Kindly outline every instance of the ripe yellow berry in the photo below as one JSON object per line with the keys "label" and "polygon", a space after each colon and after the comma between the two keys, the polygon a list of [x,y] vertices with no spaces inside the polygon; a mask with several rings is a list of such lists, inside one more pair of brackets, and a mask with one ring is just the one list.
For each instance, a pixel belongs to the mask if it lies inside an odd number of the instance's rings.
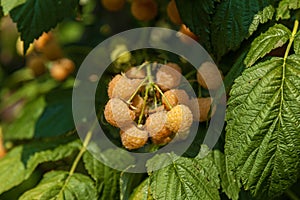
{"label": "ripe yellow berry", "polygon": [[50,69],[50,73],[51,77],[58,81],[62,81],[66,79],[67,78],[69,74],[67,70],[59,65],[53,65]]}
{"label": "ripe yellow berry", "polygon": [[60,65],[68,71],[68,73],[70,73],[74,72],[75,68],[75,63],[71,60],[67,58],[63,58],[61,59],[60,59],[54,62],[55,64]]}
{"label": "ripe yellow berry", "polygon": [[130,110],[128,106],[125,102],[120,99],[116,98],[113,98],[109,100],[105,107],[104,114],[106,121],[111,124],[111,125],[119,128],[123,128],[128,126],[132,124],[134,119],[135,119],[135,113],[131,110]]}
{"label": "ripe yellow berry", "polygon": [[34,46],[38,51],[42,51],[45,46],[52,40],[54,39],[52,32],[45,33],[45,31],[38,39],[34,41]]}
{"label": "ripe yellow berry", "polygon": [[203,88],[211,90],[215,90],[219,88],[221,86],[222,82],[222,75],[215,64],[211,62],[205,62],[203,63],[202,63],[198,70],[197,76],[197,80],[198,82]]}
{"label": "ripe yellow berry", "polygon": [[[179,31],[181,34],[184,34],[197,41],[198,39],[198,37],[192,32],[191,31],[185,24],[182,24]],[[180,37],[179,39],[183,42],[187,44],[188,44],[192,41],[187,40],[185,37]]]}
{"label": "ripe yellow berry", "polygon": [[166,127],[173,132],[176,133],[176,138],[179,139],[184,139],[187,137],[188,133],[193,121],[193,115],[191,111],[187,106],[183,105],[178,105],[174,107],[171,110],[167,112],[167,118]]}
{"label": "ripe yellow berry", "polygon": [[120,98],[126,101],[131,97],[138,88],[142,81],[141,79],[130,79],[124,76],[118,74],[111,80],[108,86],[108,94],[109,98]]}
{"label": "ripe yellow berry", "polygon": [[[194,120],[196,121],[203,122],[208,120],[215,114],[216,110],[216,105],[214,105],[211,109],[211,107],[213,100],[211,97],[208,97],[204,98],[195,98],[190,100],[189,108],[193,111]],[[199,112],[196,112],[197,111]]]}
{"label": "ripe yellow berry", "polygon": [[46,62],[44,58],[40,57],[32,57],[28,59],[26,66],[33,72],[34,76],[39,76],[43,74],[47,71],[45,63]]}
{"label": "ripe yellow berry", "polygon": [[121,8],[123,8],[125,4],[125,0],[101,0],[101,2],[103,6],[106,10],[114,12],[115,11],[119,11],[123,9]]}
{"label": "ripe yellow berry", "polygon": [[66,79],[74,70],[75,69],[75,65],[73,61],[67,58],[62,58],[64,59],[61,59],[54,61],[51,68],[50,69],[50,74],[54,79],[58,81],[62,81]]}
{"label": "ripe yellow berry", "polygon": [[[180,68],[175,65],[172,65],[168,64],[166,65],[162,65],[159,69],[156,74],[156,81],[157,85],[161,88],[161,90],[165,91],[176,87],[179,86],[179,85],[181,81],[181,72]],[[180,73],[179,71],[180,69]]]}
{"label": "ripe yellow berry", "polygon": [[131,79],[142,79],[146,77],[146,74],[144,70],[143,69],[139,69],[136,67],[132,67],[125,73],[126,77],[127,77]]}
{"label": "ripe yellow berry", "polygon": [[132,4],[131,5],[131,12],[134,17],[139,20],[144,21],[148,21],[154,19],[157,14],[158,10],[158,8],[157,4],[155,0],[133,0]]}
{"label": "ripe yellow berry", "polygon": [[139,128],[135,125],[133,125],[121,131],[120,130],[121,139],[122,143],[125,148],[130,150],[135,149],[141,148],[142,147],[146,144],[148,139],[148,135],[147,131],[144,130]]}
{"label": "ripe yellow berry", "polygon": [[[169,90],[164,93],[164,97],[162,97],[162,102],[166,109],[166,110],[170,110],[172,106],[173,107],[179,104],[188,105],[189,103],[189,97],[185,90],[177,89],[173,89]],[[169,105],[170,103],[170,107]]]}
{"label": "ripe yellow berry", "polygon": [[167,113],[165,111],[161,111],[150,115],[149,116],[146,121],[145,125],[146,129],[148,132],[152,142],[155,144],[160,144],[162,145],[167,143],[171,141],[173,136],[173,134],[166,126],[167,117]]}
{"label": "ripe yellow berry", "polygon": [[175,0],[172,0],[168,3],[167,8],[167,12],[168,16],[173,23],[177,25],[183,24],[182,23],[182,21],[178,10],[177,7]]}

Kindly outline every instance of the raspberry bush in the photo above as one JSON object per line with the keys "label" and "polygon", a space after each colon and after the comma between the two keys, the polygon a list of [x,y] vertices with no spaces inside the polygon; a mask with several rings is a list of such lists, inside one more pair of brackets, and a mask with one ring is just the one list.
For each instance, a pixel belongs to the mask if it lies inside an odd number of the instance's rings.
{"label": "raspberry bush", "polygon": [[[0,200],[64,199],[93,200],[136,200],[147,199],[162,200],[185,199],[224,200],[228,199],[239,200],[263,199],[294,200],[300,199],[300,33],[299,25],[300,15],[300,0],[294,0],[124,0],[0,0]],[[88,77],[91,82],[99,81],[95,98],[96,121],[88,128],[84,122],[75,128],[72,112],[72,90],[82,82],[75,77],[83,61],[96,45],[115,34],[138,27],[163,27],[178,31],[178,37],[183,45],[191,45],[194,40],[203,46],[215,62],[206,61],[194,67],[184,57],[160,49],[144,49],[129,51],[120,38],[108,47],[111,63],[100,78],[95,74]],[[94,157],[95,152],[86,149],[94,144],[94,129],[98,123],[112,143],[125,151],[138,154],[156,152],[170,145],[183,144],[196,131],[191,145],[181,156],[173,152],[159,154],[146,161],[146,173],[131,173],[117,170],[105,165]],[[211,122],[219,115],[218,110],[224,103],[222,98],[227,98],[225,124],[217,142],[211,150],[205,142]],[[128,164],[132,157],[98,148],[96,154],[105,160],[115,159],[126,169],[133,167]],[[81,141],[77,133],[80,129],[87,130],[85,139]],[[193,40],[185,39],[182,34],[189,35]],[[152,37],[168,37],[156,33]],[[225,86],[225,94],[219,87]],[[189,52],[196,55],[200,52]],[[195,124],[198,128],[193,130]]]}

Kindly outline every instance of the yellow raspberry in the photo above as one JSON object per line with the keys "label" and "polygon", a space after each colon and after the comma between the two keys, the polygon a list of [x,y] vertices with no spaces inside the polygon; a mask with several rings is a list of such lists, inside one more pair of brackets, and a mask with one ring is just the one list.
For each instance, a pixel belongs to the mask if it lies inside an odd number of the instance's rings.
{"label": "yellow raspberry", "polygon": [[171,22],[172,22],[177,25],[183,24],[182,23],[182,21],[178,10],[177,7],[175,0],[172,0],[168,3],[167,8],[167,12],[169,19],[170,17]]}
{"label": "yellow raspberry", "polygon": [[150,138],[151,136],[151,141],[155,144],[159,144],[163,145],[171,141],[173,136],[173,134],[166,126],[167,117],[167,113],[165,111],[161,111],[150,115],[149,116],[146,121],[145,126],[147,131],[148,131]]}
{"label": "yellow raspberry", "polygon": [[165,65],[162,65],[159,69],[156,74],[156,81],[157,85],[161,88],[161,90],[165,91],[176,87],[179,86],[179,85],[181,81],[181,71],[180,67],[177,64],[169,63]]}
{"label": "yellow raspberry", "polygon": [[112,12],[121,10],[124,6],[126,1],[124,0],[101,0],[101,2],[104,8],[109,11],[113,11]]}
{"label": "yellow raspberry", "polygon": [[143,69],[139,69],[136,67],[132,67],[125,73],[126,77],[127,77],[131,79],[144,79],[146,76],[146,74],[144,70]]}
{"label": "yellow raspberry", "polygon": [[162,97],[162,102],[166,109],[166,110],[170,110],[171,109],[169,105],[170,103],[171,107],[173,107],[179,104],[188,105],[189,101],[189,97],[185,90],[177,89],[173,89],[169,90],[164,93],[164,97]]}
{"label": "yellow raspberry", "polygon": [[205,62],[203,63],[202,63],[198,70],[197,76],[197,80],[198,82],[203,88],[208,89],[214,90],[219,88],[221,86],[223,77],[221,73],[215,64],[211,62]]}
{"label": "yellow raspberry", "polygon": [[135,118],[135,113],[131,110],[130,110],[128,106],[125,102],[120,99],[116,98],[113,98],[109,100],[105,107],[104,114],[106,121],[111,124],[111,125],[119,128],[123,128],[128,126],[133,123],[133,121]]}
{"label": "yellow raspberry", "polygon": [[167,118],[166,127],[173,132],[177,134],[176,135],[177,139],[184,139],[187,137],[188,133],[193,121],[193,115],[191,111],[187,106],[183,105],[178,105],[174,107],[171,110],[167,112]]}
{"label": "yellow raspberry", "polygon": [[158,8],[157,4],[155,0],[133,0],[132,4],[131,5],[131,12],[134,17],[139,20],[144,21],[148,21],[154,19],[158,12]]}
{"label": "yellow raspberry", "polygon": [[121,139],[122,143],[125,148],[130,150],[135,149],[141,148],[142,147],[147,143],[148,137],[148,132],[144,130],[139,128],[135,125],[133,125],[121,131],[120,130]]}
{"label": "yellow raspberry", "polygon": [[141,84],[142,80],[140,79],[130,79],[124,76],[118,74],[111,80],[108,86],[108,94],[109,98],[118,98],[122,99],[126,101],[132,96],[139,86]]}
{"label": "yellow raspberry", "polygon": [[[211,108],[211,107],[213,100],[211,97],[207,97],[203,98],[195,98],[190,100],[189,108],[193,111],[194,120],[196,121],[203,122],[208,120],[215,114],[216,110],[216,105],[213,106],[212,111]],[[196,114],[196,112],[198,108],[198,112]],[[211,110],[211,112],[209,111]]]}

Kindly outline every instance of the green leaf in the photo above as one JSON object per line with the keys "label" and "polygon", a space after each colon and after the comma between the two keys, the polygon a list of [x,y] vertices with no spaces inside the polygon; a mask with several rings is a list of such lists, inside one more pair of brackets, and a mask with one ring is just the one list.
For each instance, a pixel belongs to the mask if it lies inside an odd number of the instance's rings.
{"label": "green leaf", "polygon": [[29,178],[32,173],[38,165],[44,162],[52,161],[56,161],[64,158],[70,156],[73,152],[77,150],[80,143],[79,139],[75,141],[67,144],[62,144],[69,141],[69,139],[64,139],[53,142],[40,142],[16,147],[9,152],[4,158],[0,160],[0,194],[23,182],[25,180]]}
{"label": "green leaf", "polygon": [[74,15],[76,6],[77,6],[78,0],[67,0],[63,1],[59,0],[42,0],[44,1],[36,0],[27,0],[26,3],[19,6],[10,11],[10,15],[14,22],[16,22],[18,30],[21,34],[21,38],[24,42],[24,49],[28,48],[30,43],[36,38],[37,38],[44,32],[48,32],[52,28],[53,28],[60,22],[64,19],[68,17],[72,17]]}
{"label": "green leaf", "polygon": [[283,25],[279,24],[275,24],[275,25],[271,27],[264,33],[259,36],[252,42],[251,47],[251,48],[245,59],[244,63],[245,63],[247,67],[252,66],[258,59],[263,57],[272,50],[282,46],[288,41],[291,36],[291,32],[288,28]]}
{"label": "green leaf", "polygon": [[74,129],[75,125],[74,124],[72,112],[72,92],[71,88],[66,90],[61,90],[53,91],[49,92],[46,96],[46,108],[37,122],[35,131],[34,136],[36,138],[50,137],[57,136],[64,134]]}
{"label": "green leaf", "polygon": [[283,0],[281,1],[280,1],[279,5],[276,11],[277,11],[276,20],[285,19],[289,19],[290,17],[290,10],[293,9],[299,9],[300,7],[300,1],[298,0]]}
{"label": "green leaf", "polygon": [[220,175],[222,191],[227,195],[229,199],[236,200],[240,199],[239,198],[239,196],[240,188],[238,182],[235,177],[233,173],[228,169],[226,161],[224,154],[217,150],[216,150],[214,151],[213,152],[213,156],[215,164],[218,169]]}
{"label": "green leaf", "polygon": [[197,0],[186,2],[188,1],[182,0],[176,0],[177,7],[179,11],[181,18],[185,25],[190,28],[192,32],[199,36],[199,42],[204,45],[206,49],[211,50],[211,43],[210,32],[211,34],[210,26],[212,21],[211,16],[214,12],[214,8],[215,8],[214,4],[214,0]]}
{"label": "green leaf", "polygon": [[265,23],[272,18],[275,12],[275,8],[271,5],[270,5],[266,7],[261,11],[254,15],[253,20],[249,28],[249,35],[252,35],[257,29],[260,23],[261,24]]}
{"label": "green leaf", "polygon": [[69,173],[65,171],[53,171],[45,174],[41,182],[34,188],[24,193],[20,198],[20,200],[47,200],[51,199],[60,200],[68,199],[93,200],[97,200],[97,193],[93,181],[89,177],[82,174],[77,173],[73,174],[68,178]]}
{"label": "green leaf", "polygon": [[294,44],[293,42],[294,48],[294,50],[296,54],[300,54],[300,31],[295,35]]}
{"label": "green leaf", "polygon": [[35,130],[35,125],[37,121],[42,113],[45,106],[45,102],[44,97],[40,97],[26,104],[22,111],[22,112],[18,118],[12,123],[14,124],[9,124],[3,127],[3,131],[6,133],[4,135],[6,140],[19,139],[29,139],[33,137]]}
{"label": "green leaf", "polygon": [[25,0],[1,0],[0,3],[3,9],[3,14],[6,15],[14,8],[20,5],[25,3],[27,1]]}
{"label": "green leaf", "polygon": [[123,200],[128,200],[130,196],[130,195],[135,187],[140,183],[144,175],[145,174],[139,173],[132,173],[122,172],[120,176],[120,199]]}
{"label": "green leaf", "polygon": [[236,50],[240,45],[242,41],[250,36],[257,28],[260,23],[264,23],[273,16],[273,11],[268,0],[224,0],[217,6],[216,13],[213,18],[212,29],[212,44],[215,51],[219,58],[221,57],[231,50]]}
{"label": "green leaf", "polygon": [[251,68],[246,69],[242,75],[236,79],[230,94],[231,97],[228,102],[225,152],[227,158],[228,168],[236,173],[237,178],[241,180],[246,190],[250,190],[253,195],[259,198],[264,198],[269,199],[282,193],[296,181],[300,166],[300,104],[300,55],[293,55],[288,57],[285,63],[283,58],[275,58],[256,65]]}
{"label": "green leaf", "polygon": [[[189,158],[179,157],[172,153],[170,154],[162,154],[155,157],[148,161],[147,166],[148,171],[150,175],[150,189],[152,194],[154,198],[158,200],[163,199],[177,200],[182,199],[193,199],[197,200],[202,199],[210,199],[215,200],[220,199],[219,192],[218,193],[219,186],[219,182],[218,171],[216,167],[213,162],[211,157],[206,157],[202,159],[198,158],[193,159]],[[172,163],[166,167],[160,169],[159,168],[169,161]],[[159,169],[159,170],[153,172],[153,169]]]}
{"label": "green leaf", "polygon": [[114,199],[119,199],[119,186],[120,172],[109,167],[103,164],[92,156],[89,152],[85,152],[83,156],[84,165],[88,172],[95,181],[96,183],[96,187],[99,194],[101,200]]}
{"label": "green leaf", "polygon": [[129,200],[153,200],[153,198],[150,193],[150,178],[145,179],[136,189],[135,187],[135,189],[131,196],[130,196]]}

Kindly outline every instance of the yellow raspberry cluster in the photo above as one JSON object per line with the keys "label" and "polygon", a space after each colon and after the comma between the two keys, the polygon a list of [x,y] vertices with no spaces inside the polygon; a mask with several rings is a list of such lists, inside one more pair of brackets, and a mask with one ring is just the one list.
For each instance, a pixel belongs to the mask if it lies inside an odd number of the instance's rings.
{"label": "yellow raspberry cluster", "polygon": [[[115,127],[120,128],[120,136],[123,146],[129,150],[141,148],[146,144],[151,142],[157,145],[165,145],[173,140],[183,140],[188,136],[193,120],[197,121],[202,120],[204,116],[199,117],[192,110],[199,109],[201,101],[195,102],[195,99],[191,99],[185,90],[179,88],[182,76],[180,67],[175,63],[168,63],[163,65],[155,63],[145,63],[138,67],[133,67],[124,73],[114,76],[108,85],[107,93],[108,91],[109,100],[105,106],[104,115],[107,122]],[[208,107],[208,113],[210,106],[210,101]]]}

